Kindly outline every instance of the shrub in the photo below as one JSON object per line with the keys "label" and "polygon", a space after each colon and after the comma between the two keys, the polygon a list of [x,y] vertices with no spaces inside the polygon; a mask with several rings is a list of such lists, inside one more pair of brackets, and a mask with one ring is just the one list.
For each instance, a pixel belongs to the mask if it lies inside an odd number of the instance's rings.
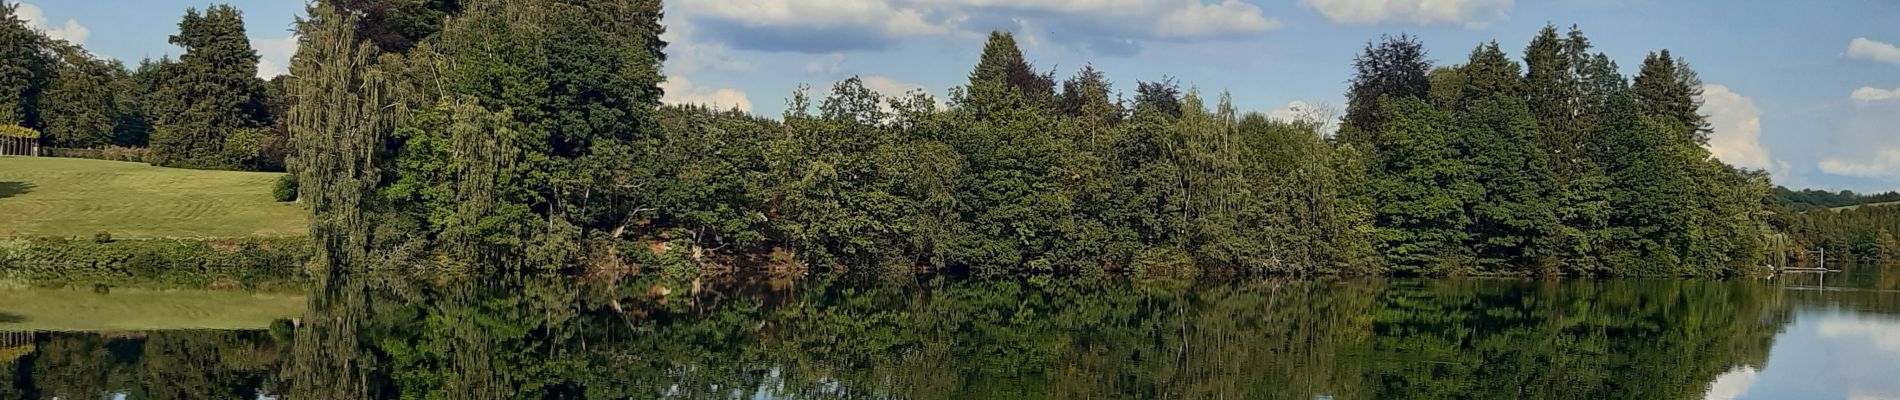
{"label": "shrub", "polygon": [[299,196],[300,185],[297,177],[293,174],[285,174],[279,178],[273,187],[272,192],[275,199],[280,202],[289,202],[296,201]]}
{"label": "shrub", "polygon": [[130,147],[109,146],[99,149],[63,148],[45,148],[45,155],[51,157],[80,158],[113,161],[138,162],[148,162],[149,149],[142,147]]}
{"label": "shrub", "polygon": [[109,232],[102,231],[95,234],[93,238],[95,243],[110,243],[114,241],[113,238]]}

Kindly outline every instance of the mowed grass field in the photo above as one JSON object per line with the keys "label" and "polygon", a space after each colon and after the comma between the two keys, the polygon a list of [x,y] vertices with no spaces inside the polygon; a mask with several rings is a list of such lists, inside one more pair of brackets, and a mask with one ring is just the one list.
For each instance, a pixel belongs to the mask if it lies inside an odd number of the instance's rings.
{"label": "mowed grass field", "polygon": [[0,236],[56,236],[89,238],[99,232],[107,232],[116,238],[228,238],[254,236],[299,236],[307,233],[307,213],[297,204],[275,202],[270,192],[280,173],[214,171],[162,168],[140,163],[64,158],[0,156]]}

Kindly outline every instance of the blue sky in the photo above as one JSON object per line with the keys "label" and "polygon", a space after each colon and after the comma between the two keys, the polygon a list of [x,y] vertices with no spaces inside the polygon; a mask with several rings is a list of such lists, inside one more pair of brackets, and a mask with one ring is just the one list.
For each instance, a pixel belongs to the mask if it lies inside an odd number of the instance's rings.
{"label": "blue sky", "polygon": [[[1900,0],[1765,1],[1761,0],[695,0],[666,0],[669,30],[668,101],[736,106],[769,116],[783,111],[783,100],[802,82],[820,89],[855,74],[885,93],[922,89],[941,98],[953,86],[964,82],[989,29],[1015,31],[1028,56],[1042,69],[1054,69],[1060,78],[1089,63],[1107,72],[1121,90],[1168,75],[1207,92],[1230,91],[1240,108],[1291,116],[1290,104],[1340,106],[1351,59],[1366,43],[1388,32],[1419,35],[1440,65],[1460,63],[1475,45],[1493,40],[1516,54],[1544,24],[1579,25],[1598,47],[1632,74],[1646,52],[1666,48],[1688,59],[1709,86],[1705,111],[1717,126],[1711,149],[1729,163],[1771,171],[1778,183],[1796,187],[1881,191],[1900,189],[1900,46]],[[31,0],[28,16],[49,32],[82,42],[95,53],[128,61],[178,52],[165,41],[185,8],[207,3],[175,0]],[[245,11],[251,36],[265,59],[261,74],[279,74],[296,47],[287,29],[304,4],[299,0],[237,0],[232,3]]]}

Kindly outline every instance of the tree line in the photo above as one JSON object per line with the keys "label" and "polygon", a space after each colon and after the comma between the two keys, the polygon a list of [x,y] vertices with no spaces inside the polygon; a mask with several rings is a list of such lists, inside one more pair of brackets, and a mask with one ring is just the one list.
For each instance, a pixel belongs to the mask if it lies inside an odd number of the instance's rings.
{"label": "tree line", "polygon": [[1900,265],[1900,232],[1900,206],[1885,205],[1881,206],[1866,206],[1837,210],[1823,209],[1801,212],[1786,209],[1774,219],[1776,225],[1791,236],[1799,248],[1806,251],[1788,254],[1791,263],[1819,264],[1823,251],[1829,268],[1859,265],[1878,265],[1893,266]]}
{"label": "tree line", "polygon": [[942,101],[925,93],[881,95],[853,77],[817,94],[800,89],[779,119],[659,103],[664,29],[657,0],[436,2],[409,8],[361,8],[360,2],[317,2],[298,27],[304,44],[293,63],[286,123],[299,152],[293,157],[328,265],[439,263],[518,266],[555,265],[628,266],[787,263],[816,268],[930,267],[988,272],[1073,273],[1200,270],[1304,274],[1439,274],[1726,275],[1758,271],[1775,235],[1763,207],[1771,186],[1765,174],[1724,165],[1705,149],[1709,126],[1698,112],[1701,84],[1687,62],[1663,50],[1647,56],[1633,80],[1578,31],[1548,26],[1532,39],[1520,64],[1494,42],[1478,45],[1462,64],[1436,66],[1416,39],[1403,35],[1369,43],[1359,58],[1338,133],[1329,135],[1325,119],[1289,121],[1238,111],[1226,94],[1210,95],[1167,79],[1136,82],[1131,100],[1093,66],[1060,80],[1027,60],[1009,33],[993,33],[967,82]]}
{"label": "tree line", "polygon": [[1785,187],[1777,186],[1774,190],[1774,204],[1802,212],[1822,209],[1895,202],[1900,202],[1900,191],[1889,191],[1884,193],[1864,194],[1848,190],[1833,192],[1812,189],[1794,190]]}
{"label": "tree line", "polygon": [[0,125],[15,125],[38,131],[42,146],[91,149],[112,146],[150,149],[143,159],[159,166],[214,169],[282,171],[289,149],[288,136],[275,119],[283,110],[283,78],[267,82],[257,77],[258,54],[248,42],[240,10],[227,4],[188,10],[168,41],[184,50],[178,58],[142,59],[135,68],[114,60],[101,58],[76,44],[49,37],[27,25],[17,13],[17,4],[0,5]]}

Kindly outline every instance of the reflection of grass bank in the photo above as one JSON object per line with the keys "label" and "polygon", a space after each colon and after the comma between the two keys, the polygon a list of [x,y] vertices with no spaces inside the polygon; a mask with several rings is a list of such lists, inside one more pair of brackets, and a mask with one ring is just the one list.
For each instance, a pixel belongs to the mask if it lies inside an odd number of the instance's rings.
{"label": "reflection of grass bank", "polygon": [[49,282],[176,286],[189,287],[224,286],[253,286],[261,283],[298,281],[301,277],[300,268],[311,256],[311,242],[305,237],[230,240],[165,239],[98,241],[39,238],[33,239],[0,239],[0,288]]}
{"label": "reflection of grass bank", "polygon": [[0,289],[0,314],[12,316],[0,321],[0,331],[104,331],[202,329],[266,329],[273,320],[296,317],[302,313],[306,304],[305,296],[298,293],[258,293],[235,291],[164,290],[117,288],[105,294],[82,288],[60,288],[56,289]]}

